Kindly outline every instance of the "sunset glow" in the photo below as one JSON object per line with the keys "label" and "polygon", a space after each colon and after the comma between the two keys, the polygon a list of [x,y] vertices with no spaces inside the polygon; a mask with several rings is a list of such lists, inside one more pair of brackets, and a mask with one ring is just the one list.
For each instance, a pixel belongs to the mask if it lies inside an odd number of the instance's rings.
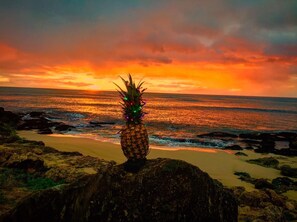
{"label": "sunset glow", "polygon": [[144,79],[149,92],[164,92],[266,96],[282,96],[297,97],[297,1],[247,1],[243,0],[217,1],[130,1],[77,1],[70,3],[63,1],[1,1],[0,6],[0,86],[52,88],[95,90],[115,90],[114,82],[120,82],[119,75],[124,76],[128,73],[133,73],[136,79]]}

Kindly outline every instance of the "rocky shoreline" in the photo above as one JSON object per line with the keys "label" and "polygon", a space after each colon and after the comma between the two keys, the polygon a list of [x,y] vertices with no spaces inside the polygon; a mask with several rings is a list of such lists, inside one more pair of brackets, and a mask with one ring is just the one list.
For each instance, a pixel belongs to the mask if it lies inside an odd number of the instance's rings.
{"label": "rocky shoreline", "polygon": [[[243,172],[236,172],[241,179],[255,185],[256,191],[246,191],[244,187],[234,187],[230,190],[225,188],[218,182],[212,179],[205,173],[185,162],[167,159],[156,159],[148,161],[140,172],[133,174],[125,171],[123,165],[118,165],[114,162],[83,155],[77,152],[62,152],[50,147],[45,146],[43,142],[25,140],[18,137],[14,130],[23,124],[28,125],[28,121],[22,120],[19,115],[0,109],[0,113],[5,114],[0,116],[0,145],[0,221],[18,221],[18,218],[30,218],[30,221],[75,221],[74,215],[83,218],[81,221],[91,221],[95,219],[100,219],[106,221],[116,220],[127,221],[144,221],[149,217],[156,221],[176,219],[183,221],[190,221],[195,218],[199,221],[237,221],[297,221],[297,202],[283,195],[287,190],[296,190],[297,185],[294,174],[295,170],[283,169],[274,159],[252,161],[252,164],[257,164],[282,170],[284,174],[271,182],[264,179],[256,179]],[[232,135],[225,135],[221,133],[204,134],[199,137],[207,137],[214,136],[222,138],[236,137]],[[130,204],[131,198],[144,198],[136,205]],[[294,140],[291,134],[284,136],[278,135],[278,139]],[[41,119],[43,114],[33,114],[35,121],[45,121]],[[134,210],[139,208],[144,209],[149,208],[154,210],[143,213]],[[263,135],[259,135],[253,140],[263,140]],[[84,203],[81,208],[73,203]],[[208,197],[212,199],[213,204],[209,205]],[[204,212],[212,212],[213,218]],[[83,219],[87,211],[88,217]],[[72,217],[69,212],[75,212]],[[45,217],[48,213],[52,217]],[[286,176],[288,172],[294,173]],[[51,120],[47,124],[52,125]],[[36,215],[37,211],[42,213]],[[37,204],[43,201],[42,205]],[[206,208],[201,208],[204,204]],[[293,149],[292,145],[289,149]]]}
{"label": "rocky shoreline", "polygon": [[[224,147],[222,149],[233,150],[253,150],[258,153],[272,153],[285,156],[297,156],[297,133],[291,132],[261,133],[260,132],[250,133],[234,134],[223,132],[212,132],[210,133],[197,135],[196,138],[186,139],[188,138],[169,138],[162,136],[153,135],[156,139],[169,140],[174,142],[183,143],[197,144],[203,146],[216,147],[216,142],[212,141],[219,141],[228,142],[232,144]],[[9,121],[18,130],[36,130],[40,134],[64,133],[75,130],[75,126],[69,125],[62,122],[53,121],[54,117],[50,116],[44,112],[33,111],[28,113],[13,113],[9,111],[4,111],[4,108],[0,107],[0,121]],[[114,122],[107,122],[89,121],[89,127],[101,127],[105,125],[114,125]]]}
{"label": "rocky shoreline", "polygon": [[14,130],[5,132],[2,126],[1,133],[1,139],[5,139],[0,147],[0,169],[1,173],[0,180],[0,221],[142,221],[147,221],[148,217],[152,221],[193,221],[237,221],[238,209],[236,200],[231,191],[223,187],[219,182],[212,179],[198,168],[183,161],[159,158],[147,161],[143,167],[136,173],[131,173],[124,170],[124,165],[118,165],[114,162],[83,155],[77,152],[61,152],[46,146],[41,142],[24,140],[14,135]]}

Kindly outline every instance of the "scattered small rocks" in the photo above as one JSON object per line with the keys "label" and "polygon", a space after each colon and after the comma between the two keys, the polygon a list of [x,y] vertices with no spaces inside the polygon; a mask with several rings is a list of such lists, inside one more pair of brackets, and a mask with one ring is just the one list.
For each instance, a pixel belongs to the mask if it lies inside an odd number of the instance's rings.
{"label": "scattered small rocks", "polygon": [[247,160],[247,162],[254,164],[255,164],[266,167],[277,168],[279,164],[279,161],[276,159],[272,157],[263,157],[265,158],[253,159]]}
{"label": "scattered small rocks", "polygon": [[244,187],[233,187],[231,190],[237,198],[239,202],[239,216],[238,221],[244,221],[263,222],[270,221],[268,222],[291,221],[297,221],[297,211],[296,209],[297,205],[297,201],[290,200],[285,196],[278,194],[273,190],[269,189],[263,189],[249,192],[244,189]]}
{"label": "scattered small rocks", "polygon": [[255,182],[255,188],[258,189],[274,189],[274,187],[272,183],[268,182],[268,180],[267,179],[259,178],[261,179],[256,179]]}
{"label": "scattered small rocks", "polygon": [[278,177],[272,180],[272,184],[274,187],[276,191],[276,192],[281,193],[285,192],[289,190],[297,190],[297,182],[296,182],[291,179],[287,177]]}
{"label": "scattered small rocks", "polygon": [[281,172],[281,176],[282,175],[290,177],[297,178],[297,168],[294,168],[288,165],[284,165],[280,167]]}
{"label": "scattered small rocks", "polygon": [[249,156],[245,153],[241,152],[236,152],[235,155],[238,156]]}
{"label": "scattered small rocks", "polygon": [[75,127],[65,124],[62,123],[58,125],[55,127],[55,130],[60,131],[70,131],[75,128]]}

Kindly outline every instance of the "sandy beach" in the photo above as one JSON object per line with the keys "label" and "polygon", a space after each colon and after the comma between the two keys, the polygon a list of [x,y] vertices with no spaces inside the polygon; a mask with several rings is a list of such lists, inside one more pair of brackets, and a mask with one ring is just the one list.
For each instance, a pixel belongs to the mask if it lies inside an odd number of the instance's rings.
{"label": "sandy beach", "polygon": [[[190,149],[188,148],[152,147],[148,157],[149,159],[158,158],[169,158],[183,160],[198,167],[209,174],[213,178],[218,180],[228,187],[237,186],[243,186],[248,190],[253,190],[254,188],[252,184],[239,180],[234,174],[235,171],[241,171],[249,173],[253,178],[262,178],[273,179],[280,176],[280,171],[270,168],[263,167],[258,165],[247,163],[246,160],[270,156],[277,158],[282,164],[288,163],[292,166],[297,166],[296,158],[283,157],[271,154],[259,154],[252,151],[244,150],[243,152],[247,154],[247,157],[234,155],[235,151],[227,151],[215,149],[196,148]],[[81,138],[65,135],[59,135],[55,134],[49,135],[40,135],[33,131],[18,131],[19,136],[31,140],[42,141],[47,145],[55,148],[61,151],[77,151],[83,154],[108,160],[112,160],[122,164],[126,159],[122,152],[120,145],[106,142],[101,142],[96,140],[85,138]],[[297,199],[297,192],[290,191],[291,198]]]}

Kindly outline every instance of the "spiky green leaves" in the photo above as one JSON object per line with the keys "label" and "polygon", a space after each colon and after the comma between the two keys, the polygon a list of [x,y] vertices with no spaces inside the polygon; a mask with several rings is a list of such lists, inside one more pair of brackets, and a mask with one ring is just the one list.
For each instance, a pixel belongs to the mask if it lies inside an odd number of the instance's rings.
{"label": "spiky green leaves", "polygon": [[142,98],[143,93],[147,89],[143,89],[142,86],[144,82],[140,81],[136,86],[132,78],[132,77],[129,73],[128,77],[128,81],[120,77],[122,80],[125,86],[126,90],[123,90],[120,86],[115,83],[114,83],[118,88],[117,92],[118,91],[122,100],[121,104],[123,111],[123,115],[125,119],[128,124],[132,123],[136,124],[141,123],[142,119],[145,114],[145,112],[143,112],[143,107],[145,103]]}

